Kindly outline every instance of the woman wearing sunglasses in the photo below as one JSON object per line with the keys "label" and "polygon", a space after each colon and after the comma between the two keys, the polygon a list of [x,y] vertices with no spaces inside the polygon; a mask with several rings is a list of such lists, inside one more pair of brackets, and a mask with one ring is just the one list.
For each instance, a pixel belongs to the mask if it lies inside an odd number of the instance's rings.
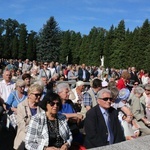
{"label": "woman wearing sunglasses", "polygon": [[32,118],[29,124],[25,140],[26,149],[39,150],[56,150],[58,149],[63,150],[67,150],[70,145],[71,145],[72,139],[72,134],[70,131],[65,115],[59,113],[57,112],[61,109],[62,105],[59,95],[55,93],[47,93],[39,105],[44,111],[39,114],[38,114],[33,117]]}
{"label": "woman wearing sunglasses", "polygon": [[20,150],[24,150],[25,148],[25,146],[24,141],[27,130],[27,125],[28,127],[29,122],[31,119],[31,117],[38,113],[40,113],[42,110],[38,105],[39,102],[43,91],[43,87],[38,84],[32,84],[29,88],[28,90],[27,97],[24,101],[19,104],[17,108],[17,124],[18,128],[17,129],[17,134],[14,143],[14,149]]}

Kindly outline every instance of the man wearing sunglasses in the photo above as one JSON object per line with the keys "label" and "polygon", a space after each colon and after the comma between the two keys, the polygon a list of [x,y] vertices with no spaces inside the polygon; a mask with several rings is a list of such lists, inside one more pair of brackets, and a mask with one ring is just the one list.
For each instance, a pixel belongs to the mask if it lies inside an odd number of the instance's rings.
{"label": "man wearing sunglasses", "polygon": [[120,142],[125,141],[123,130],[120,123],[118,119],[118,115],[117,111],[113,108],[112,109],[111,104],[112,98],[111,91],[105,88],[101,90],[100,90],[97,95],[97,105],[89,110],[86,114],[85,123],[84,125],[86,134],[84,144],[87,149],[92,148],[103,146]]}

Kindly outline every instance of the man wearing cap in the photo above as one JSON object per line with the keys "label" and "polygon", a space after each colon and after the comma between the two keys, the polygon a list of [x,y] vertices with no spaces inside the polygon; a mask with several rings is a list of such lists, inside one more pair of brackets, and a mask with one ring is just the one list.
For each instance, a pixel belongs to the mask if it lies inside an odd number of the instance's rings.
{"label": "man wearing cap", "polygon": [[70,98],[75,105],[77,110],[77,112],[81,111],[81,109],[83,102],[83,96],[84,86],[84,82],[83,81],[80,81],[76,82],[76,87],[75,88],[71,90],[71,92],[69,96],[69,100]]}
{"label": "man wearing cap", "polygon": [[105,88],[105,89],[100,90],[97,95],[97,102],[98,104],[89,110],[86,114],[85,123],[84,122],[85,134],[86,132],[85,137],[84,145],[87,149],[94,148],[107,145],[121,142],[126,140],[125,139],[124,134],[120,123],[118,119],[118,115],[117,110],[114,109],[111,105],[112,98],[111,91]]}

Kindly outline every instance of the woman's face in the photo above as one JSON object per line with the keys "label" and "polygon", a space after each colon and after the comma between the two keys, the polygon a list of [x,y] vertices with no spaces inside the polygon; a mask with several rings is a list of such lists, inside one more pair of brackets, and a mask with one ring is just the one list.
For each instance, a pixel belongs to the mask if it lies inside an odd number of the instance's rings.
{"label": "woman's face", "polygon": [[16,89],[19,93],[24,93],[25,86],[24,85],[22,86],[17,86]]}
{"label": "woman's face", "polygon": [[27,86],[30,85],[30,78],[25,78],[25,80],[24,81]]}
{"label": "woman's face", "polygon": [[42,93],[40,91],[36,90],[34,91],[32,91],[32,92],[28,94],[28,98],[31,103],[33,104],[37,104],[39,102],[42,95]]}
{"label": "woman's face", "polygon": [[60,98],[64,100],[70,99],[69,98],[69,90],[70,89],[66,88],[64,89],[60,92],[59,93]]}
{"label": "woman's face", "polygon": [[47,104],[47,111],[48,113],[53,115],[58,114],[56,113],[60,110],[59,109],[60,104],[58,100],[55,100]]}

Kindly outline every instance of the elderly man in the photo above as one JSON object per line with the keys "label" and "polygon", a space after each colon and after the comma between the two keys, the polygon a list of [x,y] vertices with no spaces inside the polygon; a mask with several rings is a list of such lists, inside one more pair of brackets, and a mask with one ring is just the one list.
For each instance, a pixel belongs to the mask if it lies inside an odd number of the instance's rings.
{"label": "elderly man", "polygon": [[11,91],[15,89],[15,85],[11,80],[11,76],[12,78],[11,72],[7,70],[4,70],[3,75],[3,79],[0,83],[0,104],[1,102],[0,109],[0,114],[1,114],[3,110],[2,107],[3,104],[3,107],[5,107],[4,103],[6,102],[8,97],[11,92]]}
{"label": "elderly man", "polygon": [[22,72],[25,73],[29,72],[31,68],[31,65],[29,59],[26,59],[25,62],[22,67]]}
{"label": "elderly man", "polygon": [[71,99],[73,103],[74,103],[76,112],[80,112],[82,107],[83,102],[83,98],[84,86],[84,82],[83,81],[79,81],[77,82],[76,83],[76,87],[71,90],[69,97],[70,101]]}
{"label": "elderly man", "polygon": [[103,89],[99,91],[97,95],[97,100],[98,104],[94,107],[89,110],[86,115],[85,122],[84,127],[85,125],[85,132],[86,134],[84,144],[87,149],[103,146],[120,142],[124,141],[125,139],[124,135],[123,130],[120,123],[118,119],[118,115],[117,110],[114,109],[111,105],[112,98],[111,91],[107,89]]}

